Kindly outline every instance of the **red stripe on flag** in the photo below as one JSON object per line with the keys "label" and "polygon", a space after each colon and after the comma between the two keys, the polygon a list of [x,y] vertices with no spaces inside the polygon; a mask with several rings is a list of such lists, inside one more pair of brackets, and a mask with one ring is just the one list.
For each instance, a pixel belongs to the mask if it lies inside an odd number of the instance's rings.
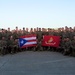
{"label": "red stripe on flag", "polygon": [[37,40],[26,40],[29,42],[37,42]]}
{"label": "red stripe on flag", "polygon": [[20,48],[30,47],[34,47],[38,45],[37,44],[34,44],[30,45],[25,45]]}

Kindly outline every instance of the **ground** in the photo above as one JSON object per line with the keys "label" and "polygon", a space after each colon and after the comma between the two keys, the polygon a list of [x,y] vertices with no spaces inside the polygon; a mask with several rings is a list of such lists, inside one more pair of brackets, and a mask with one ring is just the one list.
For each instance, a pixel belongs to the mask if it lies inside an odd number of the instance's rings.
{"label": "ground", "polygon": [[75,75],[75,57],[68,56],[64,56],[60,53],[56,52],[44,51],[35,51],[37,52],[29,51],[24,51],[26,52],[21,52],[13,55],[9,54],[4,56],[0,56],[0,75]]}

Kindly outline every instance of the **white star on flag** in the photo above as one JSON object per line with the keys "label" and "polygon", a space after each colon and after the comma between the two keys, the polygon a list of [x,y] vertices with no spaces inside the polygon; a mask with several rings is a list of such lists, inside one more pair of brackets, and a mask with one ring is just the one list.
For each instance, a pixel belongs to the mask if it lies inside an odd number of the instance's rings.
{"label": "white star on flag", "polygon": [[21,43],[22,44],[25,42],[22,40]]}

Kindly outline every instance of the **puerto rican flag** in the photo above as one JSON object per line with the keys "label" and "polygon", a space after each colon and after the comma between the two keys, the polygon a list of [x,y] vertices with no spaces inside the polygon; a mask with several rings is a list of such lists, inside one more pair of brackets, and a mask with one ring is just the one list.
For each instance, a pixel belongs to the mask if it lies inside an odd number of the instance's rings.
{"label": "puerto rican flag", "polygon": [[19,39],[19,45],[21,48],[30,47],[37,46],[37,42],[36,35],[24,35],[26,36],[21,36]]}

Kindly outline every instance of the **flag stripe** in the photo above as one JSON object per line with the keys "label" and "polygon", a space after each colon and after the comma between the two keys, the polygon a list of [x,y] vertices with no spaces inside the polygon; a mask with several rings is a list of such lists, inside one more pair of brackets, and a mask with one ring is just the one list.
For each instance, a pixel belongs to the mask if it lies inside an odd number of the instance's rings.
{"label": "flag stripe", "polygon": [[30,47],[34,47],[38,45],[35,44],[31,44],[33,45],[25,45],[20,48]]}
{"label": "flag stripe", "polygon": [[29,37],[27,38],[23,38],[26,40],[36,40],[36,37]]}
{"label": "flag stripe", "polygon": [[26,45],[37,44],[37,42],[35,41],[33,42],[28,42],[23,45]]}
{"label": "flag stripe", "polygon": [[29,42],[33,42],[37,40],[35,40],[26,40]]}

